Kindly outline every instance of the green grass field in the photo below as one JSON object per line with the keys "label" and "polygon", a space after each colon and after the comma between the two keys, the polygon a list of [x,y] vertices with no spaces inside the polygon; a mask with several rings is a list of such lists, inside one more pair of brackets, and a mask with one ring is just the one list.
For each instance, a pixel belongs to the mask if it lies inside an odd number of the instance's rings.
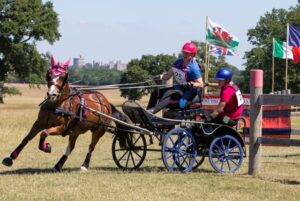
{"label": "green grass field", "polygon": [[[242,169],[237,175],[221,175],[214,172],[207,159],[202,166],[193,173],[185,174],[178,173],[174,174],[166,172],[159,152],[148,153],[146,160],[139,171],[125,172],[118,169],[112,159],[111,152],[112,134],[107,134],[100,140],[93,154],[90,170],[82,173],[79,169],[87,152],[91,134],[87,133],[79,137],[75,149],[65,164],[63,173],[53,173],[52,168],[64,152],[67,145],[67,138],[57,137],[49,137],[48,141],[52,144],[53,152],[49,155],[38,150],[38,138],[34,139],[23,151],[11,168],[0,165],[0,200],[121,200],[211,200],[296,200],[300,200],[300,147],[263,147],[262,167],[260,175],[254,178],[247,175],[249,157],[246,159]],[[23,91],[23,96],[7,97],[4,105],[0,105],[0,155],[1,159],[9,155],[28,131],[36,118],[39,104],[45,95],[45,88],[40,89],[34,89],[23,86],[17,86]],[[105,96],[115,104],[119,105],[124,101],[117,91],[105,91]],[[299,124],[299,119],[293,119],[295,124]]]}

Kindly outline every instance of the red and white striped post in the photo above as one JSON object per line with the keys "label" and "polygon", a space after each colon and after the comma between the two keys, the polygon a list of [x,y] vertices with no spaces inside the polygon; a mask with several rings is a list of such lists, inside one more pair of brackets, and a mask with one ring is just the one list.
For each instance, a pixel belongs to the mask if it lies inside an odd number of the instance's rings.
{"label": "red and white striped post", "polygon": [[258,139],[261,138],[262,134],[262,107],[258,102],[259,96],[262,95],[263,91],[263,70],[254,69],[250,71],[250,140],[249,161],[249,165],[248,174],[253,176],[258,175],[261,164],[260,157],[261,159],[261,148],[260,143]]}

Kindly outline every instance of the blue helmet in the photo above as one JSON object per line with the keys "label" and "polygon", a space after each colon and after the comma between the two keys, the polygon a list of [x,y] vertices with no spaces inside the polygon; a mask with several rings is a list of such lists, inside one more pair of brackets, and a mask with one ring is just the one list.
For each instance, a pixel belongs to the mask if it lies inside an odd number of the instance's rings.
{"label": "blue helmet", "polygon": [[216,80],[220,80],[231,81],[233,75],[231,70],[230,70],[226,68],[221,68],[216,74],[215,78]]}

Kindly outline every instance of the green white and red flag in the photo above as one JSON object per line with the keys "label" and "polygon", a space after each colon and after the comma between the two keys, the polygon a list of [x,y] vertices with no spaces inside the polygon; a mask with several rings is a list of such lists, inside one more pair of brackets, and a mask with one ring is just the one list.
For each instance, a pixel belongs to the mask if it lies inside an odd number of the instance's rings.
{"label": "green white and red flag", "polygon": [[286,42],[284,42],[279,39],[274,39],[273,42],[273,56],[277,58],[286,59],[286,53],[288,58],[288,59],[292,59],[294,58],[293,56],[292,47],[290,46],[289,45],[287,51],[286,48]]}
{"label": "green white and red flag", "polygon": [[239,44],[239,40],[237,37],[230,33],[224,28],[218,24],[212,21],[208,18],[207,27],[206,39],[208,43],[219,46],[234,50],[232,51],[236,51],[237,49]]}

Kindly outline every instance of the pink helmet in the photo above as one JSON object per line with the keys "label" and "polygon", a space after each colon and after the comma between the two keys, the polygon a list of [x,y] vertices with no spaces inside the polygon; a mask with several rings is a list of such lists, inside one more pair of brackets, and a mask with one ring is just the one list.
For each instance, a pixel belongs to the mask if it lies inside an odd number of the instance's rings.
{"label": "pink helmet", "polygon": [[182,52],[190,53],[194,55],[195,57],[198,51],[198,48],[197,47],[194,43],[190,42],[189,42],[185,44],[184,45],[182,49]]}

